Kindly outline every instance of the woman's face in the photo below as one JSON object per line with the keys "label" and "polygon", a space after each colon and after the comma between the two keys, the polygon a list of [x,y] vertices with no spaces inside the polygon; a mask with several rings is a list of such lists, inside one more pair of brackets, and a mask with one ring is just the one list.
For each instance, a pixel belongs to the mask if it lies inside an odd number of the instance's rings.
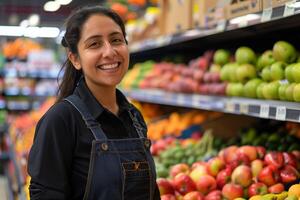
{"label": "woman's face", "polygon": [[96,14],[89,17],[89,19],[83,24],[81,32],[81,37],[78,44],[78,56],[74,55],[68,56],[77,70],[82,69],[88,86],[93,87],[114,87],[119,84],[128,69],[129,61],[129,54],[128,47],[125,41],[121,28],[110,18],[104,15]]}

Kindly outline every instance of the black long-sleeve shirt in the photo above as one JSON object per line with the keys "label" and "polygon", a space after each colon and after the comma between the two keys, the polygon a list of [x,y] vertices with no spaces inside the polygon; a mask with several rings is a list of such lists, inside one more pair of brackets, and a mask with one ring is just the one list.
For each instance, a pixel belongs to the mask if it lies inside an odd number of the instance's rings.
{"label": "black long-sleeve shirt", "polygon": [[[64,199],[81,200],[83,199],[88,174],[90,154],[92,141],[94,137],[87,127],[80,114],[72,105],[65,101],[61,101],[50,108],[37,124],[33,145],[30,152],[28,162],[28,172],[31,177],[30,190],[30,195],[32,200],[40,200],[51,199],[60,200]],[[127,111],[130,107],[129,103],[120,91],[117,91],[117,99],[119,107],[119,113],[117,117],[98,103],[85,84],[83,79],[73,93],[77,95],[81,98],[94,118],[100,123],[103,130],[108,138],[114,139],[139,137],[133,125],[130,117]],[[139,121],[144,129],[146,136],[147,129],[144,120],[138,110],[136,110]],[[156,199],[159,199],[159,191],[156,187]]]}

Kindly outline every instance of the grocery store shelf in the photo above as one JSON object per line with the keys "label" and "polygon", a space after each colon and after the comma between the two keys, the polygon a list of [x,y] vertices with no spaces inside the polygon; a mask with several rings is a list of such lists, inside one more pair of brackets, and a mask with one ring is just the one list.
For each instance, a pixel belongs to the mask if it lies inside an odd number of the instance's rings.
{"label": "grocery store shelf", "polygon": [[[290,35],[290,31],[288,34],[288,30],[295,30],[298,28],[300,19],[300,11],[297,7],[290,16],[286,16],[284,5],[283,7],[273,8],[269,17],[265,17],[269,12],[264,11],[257,14],[259,18],[251,21],[244,21],[239,24],[232,24],[227,21],[222,21],[214,27],[210,29],[195,29],[174,35],[163,36],[134,43],[130,46],[131,58],[134,62],[138,62],[142,60],[151,59],[162,56],[162,51],[164,55],[177,53],[186,54],[190,54],[195,53],[212,46],[215,48],[224,47],[223,45],[232,46],[232,43],[228,44],[228,41],[233,40],[235,45],[246,42],[245,38],[255,38],[260,41],[254,44],[257,45],[270,41],[272,37],[276,37],[281,34],[280,31],[284,31],[285,33]],[[250,45],[253,44],[253,41],[249,41]],[[261,37],[261,39],[257,38]]]}
{"label": "grocery store shelf", "polygon": [[181,107],[201,109],[229,113],[238,114],[242,114],[256,117],[280,120],[285,121],[289,121],[300,122],[300,103],[272,100],[263,100],[246,98],[238,97],[227,97],[204,95],[193,94],[175,93],[159,90],[141,90],[137,89],[133,90],[123,91],[127,97],[140,101],[159,104],[177,106]]}
{"label": "grocery store shelf", "polygon": [[59,70],[29,70],[23,71],[12,68],[10,69],[3,69],[5,70],[1,73],[7,78],[34,78],[51,79],[57,79],[57,78],[59,74]]}

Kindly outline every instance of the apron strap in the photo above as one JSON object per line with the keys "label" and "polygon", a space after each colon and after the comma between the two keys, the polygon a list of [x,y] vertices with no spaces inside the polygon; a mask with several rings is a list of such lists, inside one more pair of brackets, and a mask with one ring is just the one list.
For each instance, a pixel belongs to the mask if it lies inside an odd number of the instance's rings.
{"label": "apron strap", "polygon": [[73,94],[64,99],[77,109],[81,115],[87,126],[91,131],[94,136],[94,138],[98,140],[102,139],[107,140],[107,138],[101,128],[100,123],[97,122],[89,112],[86,106],[81,99],[77,96]]}
{"label": "apron strap", "polygon": [[128,111],[130,117],[133,122],[133,126],[134,126],[139,136],[139,138],[145,138],[143,131],[144,130],[143,128],[137,119],[137,118],[134,112],[131,112],[131,110]]}

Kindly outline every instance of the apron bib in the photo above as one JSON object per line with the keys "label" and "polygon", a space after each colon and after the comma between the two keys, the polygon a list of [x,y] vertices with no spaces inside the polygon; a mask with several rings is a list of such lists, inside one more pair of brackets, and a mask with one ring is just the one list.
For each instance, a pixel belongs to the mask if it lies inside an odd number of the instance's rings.
{"label": "apron bib", "polygon": [[155,165],[150,152],[151,141],[143,136],[142,128],[134,114],[130,111],[128,111],[134,126],[140,138],[116,139],[108,139],[102,129],[100,124],[94,119],[88,111],[85,105],[79,97],[75,95],[71,95],[65,99],[78,110],[86,124],[93,134],[94,138],[92,145],[87,182],[84,196],[84,200],[153,200],[156,181]]}

